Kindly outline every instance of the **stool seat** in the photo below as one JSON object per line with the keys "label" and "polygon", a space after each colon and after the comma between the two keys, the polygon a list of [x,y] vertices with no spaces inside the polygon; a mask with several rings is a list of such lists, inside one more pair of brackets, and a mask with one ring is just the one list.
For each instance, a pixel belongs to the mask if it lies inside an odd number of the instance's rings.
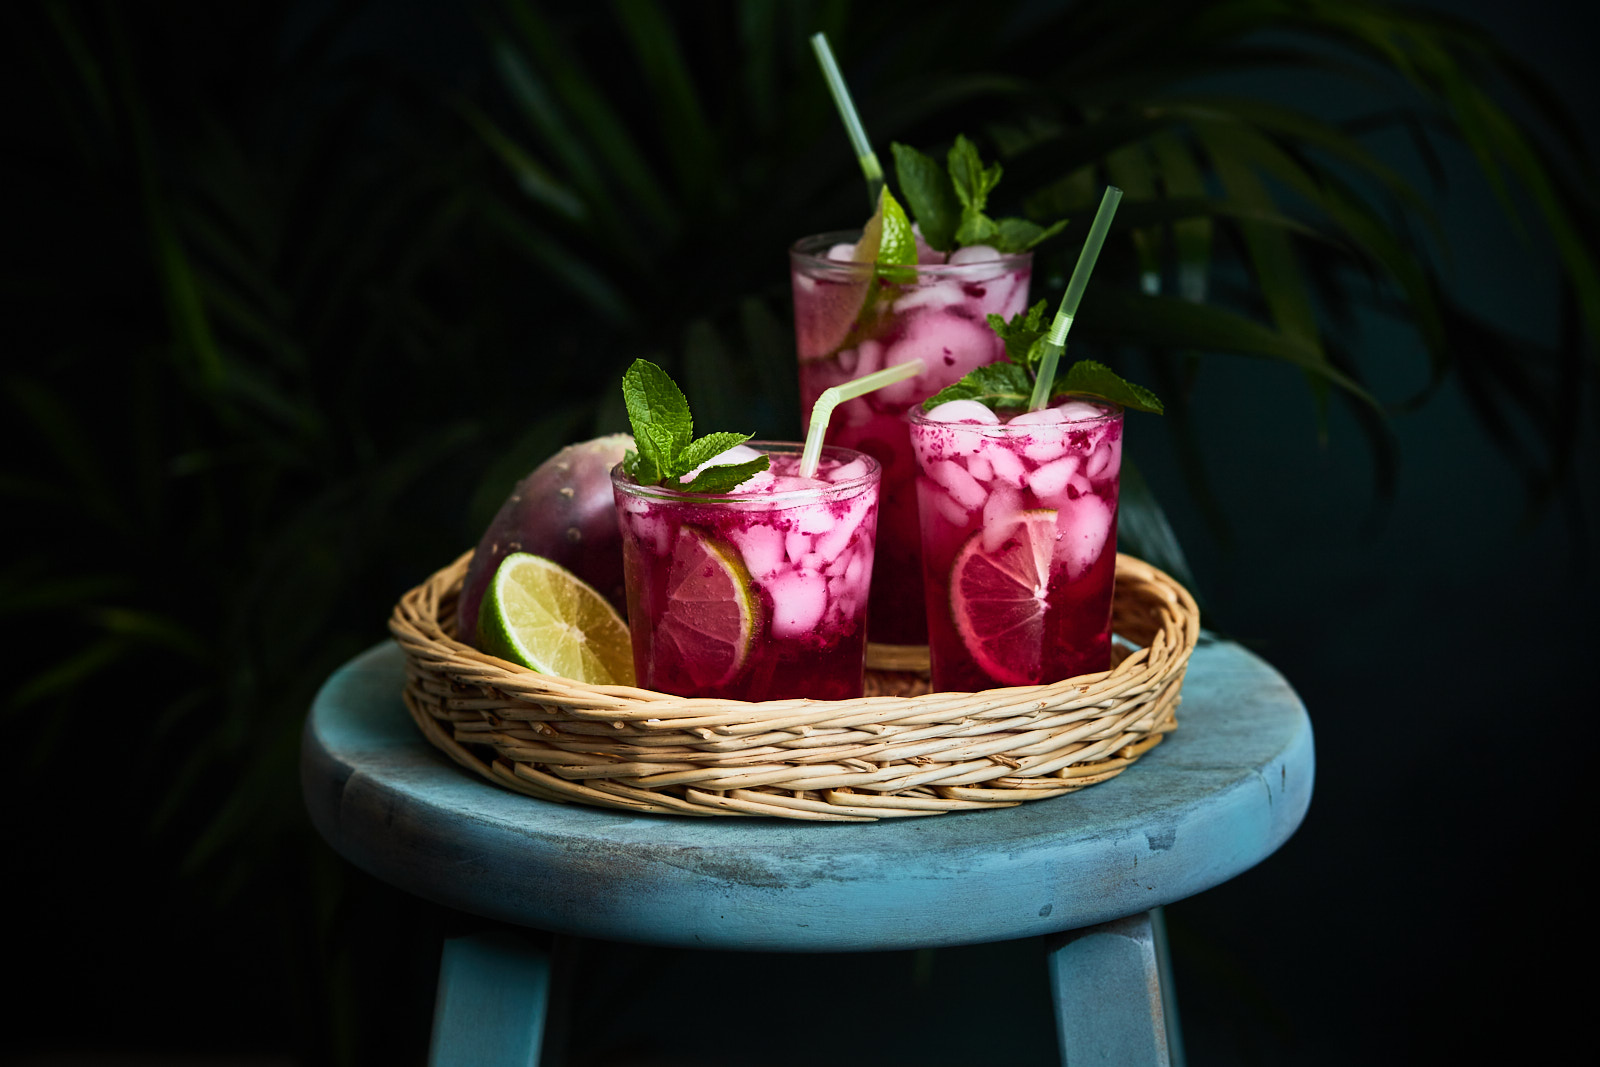
{"label": "stool seat", "polygon": [[404,658],[388,641],[353,659],[330,677],[314,701],[303,735],[302,778],[305,801],[316,828],[340,855],[386,883],[448,907],[515,925],[614,941],[707,949],[791,952],[893,950],[982,943],[1074,930],[1145,912],[1218,885],[1265,859],[1295,831],[1309,806],[1314,776],[1313,734],[1305,709],[1287,682],[1265,662],[1236,644],[1205,637],[1191,659],[1178,712],[1179,729],[1120,776],[1076,793],[1008,808],[856,824],[647,815],[547,802],[499,788],[459,767],[425,741],[401,703]]}

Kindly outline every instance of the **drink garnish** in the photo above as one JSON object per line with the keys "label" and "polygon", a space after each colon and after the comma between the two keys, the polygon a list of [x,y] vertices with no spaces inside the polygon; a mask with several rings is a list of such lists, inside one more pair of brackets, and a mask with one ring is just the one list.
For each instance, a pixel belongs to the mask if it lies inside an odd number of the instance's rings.
{"label": "drink garnish", "polygon": [[1112,186],[1106,192],[1055,317],[1047,328],[1044,322],[1046,303],[1042,301],[1008,321],[995,314],[988,315],[989,324],[1005,345],[1005,360],[981,367],[924,401],[924,411],[955,399],[977,400],[995,410],[1041,410],[1060,395],[1094,396],[1133,409],[1160,414],[1164,410],[1158,398],[1147,389],[1126,381],[1100,362],[1081,360],[1061,372],[1058,367],[1068,333],[1122,193]]}
{"label": "drink garnish", "polygon": [[687,399],[671,377],[656,364],[637,358],[623,377],[623,391],[637,449],[625,453],[622,469],[643,486],[661,485],[690,492],[727,493],[756,473],[767,470],[770,462],[766,455],[748,461],[708,466],[685,485],[681,478],[750,438],[749,433],[717,432],[693,439],[693,422]]}
{"label": "drink garnish", "polygon": [[[1008,321],[998,315],[987,316],[990,326],[1005,343],[1006,359],[977,368],[922,403],[925,411],[948,401],[966,399],[977,401],[998,412],[1024,411],[1029,407],[1050,326],[1044,320],[1048,302],[1041,301]],[[1048,395],[1052,401],[1065,396],[1087,396],[1107,401],[1135,410],[1162,415],[1163,403],[1150,390],[1126,380],[1105,365],[1093,360],[1080,360],[1056,373]]]}
{"label": "drink garnish", "polygon": [[1043,227],[1025,218],[992,219],[984,212],[988,197],[999,181],[1004,170],[998,161],[985,167],[974,143],[960,134],[947,155],[947,166],[941,169],[933,159],[908,145],[892,143],[898,182],[925,241],[936,250],[948,252],[958,247],[988,245],[1007,255],[1027,251],[1065,227],[1067,219]]}
{"label": "drink garnish", "polygon": [[480,607],[477,634],[481,650],[535,670],[590,684],[635,684],[629,630],[609,603],[589,585],[555,562],[529,553],[513,553],[505,557],[492,578]]}

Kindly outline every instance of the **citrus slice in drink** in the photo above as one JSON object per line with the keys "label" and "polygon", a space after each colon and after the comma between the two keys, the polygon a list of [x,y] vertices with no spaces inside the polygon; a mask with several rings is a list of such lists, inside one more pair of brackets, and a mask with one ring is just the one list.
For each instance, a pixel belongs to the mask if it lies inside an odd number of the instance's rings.
{"label": "citrus slice in drink", "polygon": [[758,627],[759,603],[748,572],[737,553],[729,546],[686,525],[679,529],[667,577],[665,609],[653,632],[658,656],[671,655],[697,687],[709,689],[727,684],[738,674],[748,655]]}
{"label": "citrus slice in drink", "polygon": [[1050,569],[1056,533],[1056,511],[1047,509],[1021,511],[998,539],[991,530],[986,549],[984,531],[975,532],[958,552],[951,572],[950,593],[953,619],[962,642],[980,669],[1004,685],[1030,685],[1039,681]]}
{"label": "citrus slice in drink", "polygon": [[629,629],[605,598],[569,571],[548,559],[527,553],[511,553],[502,560],[490,582],[479,611],[478,646],[484,651],[537,671],[589,684],[635,684]]}
{"label": "citrus slice in drink", "polygon": [[885,188],[881,194],[878,207],[866,225],[849,261],[841,261],[814,277],[797,277],[795,296],[796,335],[799,358],[803,361],[825,358],[861,339],[861,320],[868,317],[878,278],[901,284],[916,280],[914,271],[894,269],[916,264],[918,254],[913,227],[904,209]]}

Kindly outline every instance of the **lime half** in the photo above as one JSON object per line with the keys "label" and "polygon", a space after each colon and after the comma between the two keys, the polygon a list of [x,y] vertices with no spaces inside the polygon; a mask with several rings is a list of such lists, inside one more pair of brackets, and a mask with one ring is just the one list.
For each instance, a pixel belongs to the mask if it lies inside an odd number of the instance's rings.
{"label": "lime half", "polygon": [[547,559],[527,553],[511,553],[499,564],[479,609],[478,646],[485,652],[542,672],[589,684],[635,684],[630,636],[627,626],[603,596],[566,569]]}
{"label": "lime half", "polygon": [[655,627],[656,656],[672,655],[697,687],[712,688],[728,684],[742,669],[758,630],[759,604],[747,570],[735,549],[686,525],[679,530],[668,574],[665,611]]}
{"label": "lime half", "polygon": [[1045,509],[1021,512],[1000,538],[990,537],[993,550],[986,548],[983,529],[975,533],[958,552],[950,578],[951,610],[959,635],[977,665],[991,677],[1006,684],[1027,685],[1039,680],[1050,570],[1056,532],[1056,511]]}

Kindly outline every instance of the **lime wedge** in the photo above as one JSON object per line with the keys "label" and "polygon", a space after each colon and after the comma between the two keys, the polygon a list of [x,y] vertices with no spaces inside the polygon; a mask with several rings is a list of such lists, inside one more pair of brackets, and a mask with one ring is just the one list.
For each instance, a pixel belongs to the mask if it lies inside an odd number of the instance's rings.
{"label": "lime wedge", "polygon": [[883,269],[915,265],[918,260],[916,241],[912,225],[904,209],[887,189],[881,191],[877,209],[866,225],[851,258],[857,263],[876,263],[880,273],[893,282],[913,281],[914,275],[907,271],[890,271]]}
{"label": "lime wedge", "polygon": [[688,526],[680,527],[668,574],[665,610],[654,631],[658,655],[673,655],[697,687],[708,689],[728,684],[742,669],[758,630],[759,602],[742,559],[733,548]]}
{"label": "lime wedge", "polygon": [[601,595],[569,571],[548,559],[525,552],[506,555],[492,578],[481,605],[478,624],[479,649],[537,671],[589,684],[635,684],[629,628]]}
{"label": "lime wedge", "polygon": [[988,543],[996,547],[986,549],[983,529],[976,532],[958,552],[950,578],[951,610],[959,635],[977,665],[991,677],[1006,684],[1025,685],[1038,682],[1042,651],[1049,579],[1056,532],[1056,512],[1047,508],[1022,512],[998,538],[991,532]]}
{"label": "lime wedge", "polygon": [[876,261],[881,266],[908,266],[917,264],[918,255],[915,237],[911,222],[904,209],[885,188],[880,196],[881,234]]}

